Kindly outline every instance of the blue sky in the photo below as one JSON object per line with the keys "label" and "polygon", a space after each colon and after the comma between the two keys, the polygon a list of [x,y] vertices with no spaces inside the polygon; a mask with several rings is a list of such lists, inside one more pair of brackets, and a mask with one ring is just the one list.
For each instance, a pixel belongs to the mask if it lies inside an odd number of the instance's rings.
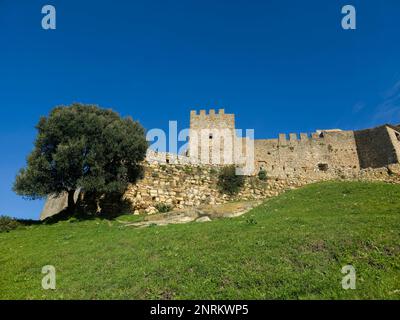
{"label": "blue sky", "polygon": [[[92,103],[115,109],[123,115],[131,115],[147,128],[168,128],[168,120],[177,120],[180,128],[188,127],[189,109],[223,108],[237,114],[237,128],[254,128],[256,138],[274,138],[281,132],[309,132],[323,128],[359,129],[388,122],[400,123],[400,2],[396,0],[347,1],[321,0],[262,0],[142,1],[76,1],[0,0],[0,103],[0,141],[2,149],[0,160],[0,213],[21,218],[38,218],[44,202],[23,200],[10,190],[18,169],[24,166],[26,155],[31,151],[35,135],[34,127],[41,115],[46,115],[54,106],[73,102]],[[55,5],[57,12],[57,30],[44,31],[41,27],[41,7],[46,4]],[[357,11],[357,30],[342,30],[341,25],[341,8],[346,4],[353,4]]]}

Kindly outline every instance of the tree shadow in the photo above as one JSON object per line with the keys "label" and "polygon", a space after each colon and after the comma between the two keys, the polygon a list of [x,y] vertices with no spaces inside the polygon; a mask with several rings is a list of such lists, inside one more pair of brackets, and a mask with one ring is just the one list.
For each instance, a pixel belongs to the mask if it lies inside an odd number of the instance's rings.
{"label": "tree shadow", "polygon": [[42,224],[42,221],[38,220],[26,219],[15,219],[20,225],[27,226],[38,225]]}
{"label": "tree shadow", "polygon": [[[37,223],[52,224],[62,221],[66,221],[74,218],[79,221],[88,220],[92,220],[97,218],[111,220],[125,214],[132,213],[132,203],[124,197],[127,185],[125,189],[118,192],[103,193],[95,192],[81,192],[78,197],[73,214],[66,208],[60,212],[49,217],[42,221]],[[129,176],[132,177],[130,183],[135,183],[139,180],[143,179],[145,175],[145,171],[143,165],[137,165],[137,166],[130,168]]]}
{"label": "tree shadow", "polygon": [[49,224],[54,224],[63,221],[67,221],[73,218],[78,221],[82,221],[98,219],[113,220],[119,216],[132,212],[132,205],[130,201],[124,198],[124,192],[121,193],[117,192],[104,194],[100,194],[93,192],[87,192],[81,194],[78,198],[73,214],[67,208],[52,216],[38,223]]}

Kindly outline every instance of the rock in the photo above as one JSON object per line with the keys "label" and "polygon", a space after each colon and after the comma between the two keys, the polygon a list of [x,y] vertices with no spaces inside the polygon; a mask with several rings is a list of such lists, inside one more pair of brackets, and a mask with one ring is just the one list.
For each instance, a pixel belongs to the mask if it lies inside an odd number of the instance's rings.
{"label": "rock", "polygon": [[149,215],[154,214],[158,212],[158,211],[155,207],[151,206],[147,208],[146,207],[145,212]]}
{"label": "rock", "polygon": [[204,216],[199,218],[195,221],[198,222],[208,222],[212,221],[208,216]]}
{"label": "rock", "polygon": [[[65,192],[58,197],[53,196],[49,196],[47,199],[43,209],[40,215],[40,220],[42,221],[59,213],[66,209],[68,205],[68,194],[69,193]],[[76,203],[78,199],[81,189],[79,189],[75,191],[74,196],[74,202]]]}
{"label": "rock", "polygon": [[391,164],[389,165],[388,166],[388,170],[389,174],[391,174],[400,175],[400,164]]}

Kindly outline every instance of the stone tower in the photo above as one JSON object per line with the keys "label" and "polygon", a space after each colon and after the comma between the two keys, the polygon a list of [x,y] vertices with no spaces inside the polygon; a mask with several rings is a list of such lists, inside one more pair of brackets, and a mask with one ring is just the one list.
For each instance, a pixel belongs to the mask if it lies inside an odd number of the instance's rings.
{"label": "stone tower", "polygon": [[206,110],[200,110],[199,115],[194,109],[190,113],[189,154],[188,155],[193,158],[201,161],[201,163],[224,164],[229,164],[233,163],[233,152],[235,141],[235,114],[225,114],[224,109],[219,109],[218,113],[214,109],[210,109],[207,115]]}

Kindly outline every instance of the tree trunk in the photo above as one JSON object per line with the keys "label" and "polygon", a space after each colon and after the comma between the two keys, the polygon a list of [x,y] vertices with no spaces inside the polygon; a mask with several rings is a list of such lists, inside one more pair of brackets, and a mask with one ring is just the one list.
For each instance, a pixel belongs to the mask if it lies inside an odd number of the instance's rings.
{"label": "tree trunk", "polygon": [[73,214],[75,213],[75,209],[76,205],[74,199],[75,190],[69,190],[68,193],[68,202],[67,211],[69,214]]}

